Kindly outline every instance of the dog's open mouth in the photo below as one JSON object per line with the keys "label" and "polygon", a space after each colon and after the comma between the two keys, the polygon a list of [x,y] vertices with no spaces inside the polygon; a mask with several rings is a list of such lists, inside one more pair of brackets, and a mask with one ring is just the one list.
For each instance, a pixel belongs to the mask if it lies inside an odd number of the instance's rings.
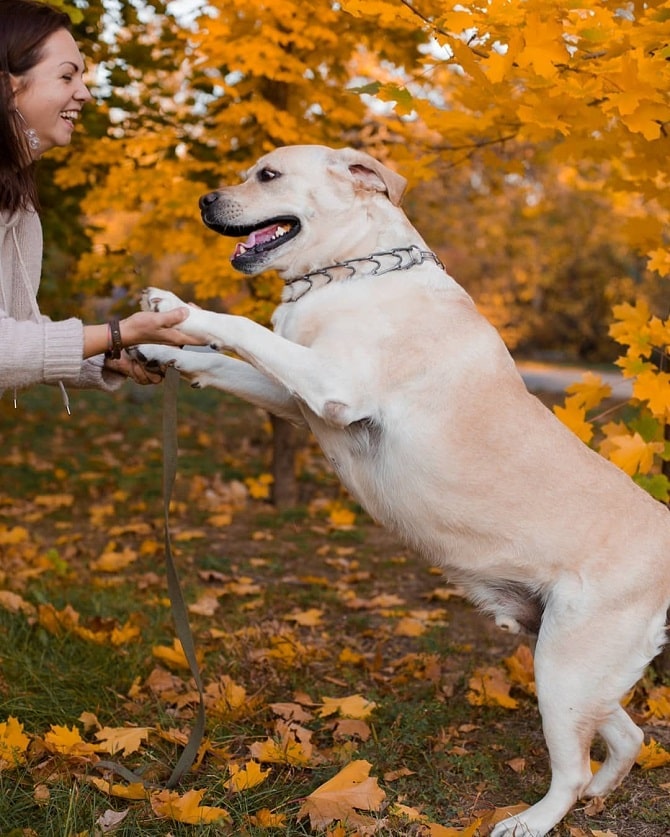
{"label": "dog's open mouth", "polygon": [[245,230],[243,234],[248,235],[246,241],[238,243],[233,254],[233,260],[243,257],[251,252],[264,252],[282,245],[292,238],[298,233],[300,226],[298,220],[290,217],[283,219],[276,219],[255,229]]}
{"label": "dog's open mouth", "polygon": [[231,237],[246,236],[246,240],[237,244],[231,258],[232,265],[238,269],[243,269],[245,265],[255,261],[259,254],[268,252],[281,246],[296,236],[300,230],[300,223],[296,217],[286,216],[263,221],[257,225],[247,226],[223,225],[208,223],[211,228],[223,235]]}

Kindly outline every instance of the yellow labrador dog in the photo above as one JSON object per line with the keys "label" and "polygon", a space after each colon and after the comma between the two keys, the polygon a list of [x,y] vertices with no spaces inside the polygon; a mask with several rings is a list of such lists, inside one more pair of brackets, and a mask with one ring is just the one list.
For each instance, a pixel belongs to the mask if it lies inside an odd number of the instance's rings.
{"label": "yellow labrador dog", "polygon": [[[343,483],[372,516],[437,565],[505,630],[536,632],[535,667],[538,699],[553,772],[549,791],[537,804],[496,826],[492,837],[543,837],[581,797],[605,796],[625,778],[638,753],[643,736],[619,703],[663,644],[670,596],[670,513],[614,466],[586,447],[527,391],[498,333],[478,312],[470,297],[445,270],[399,207],[406,180],[362,151],[315,146],[291,146],[277,149],[254,164],[243,183],[207,194],[199,200],[203,222],[216,233],[246,239],[233,250],[232,265],[248,275],[275,268],[286,283],[271,331],[246,318],[193,308],[180,329],[238,357],[150,346],[140,350],[153,364],[173,364],[192,385],[218,387],[293,422],[308,425]],[[145,292],[144,307],[163,312],[183,303],[171,293],[152,288]],[[594,776],[588,755],[595,734],[605,740],[608,757]]]}

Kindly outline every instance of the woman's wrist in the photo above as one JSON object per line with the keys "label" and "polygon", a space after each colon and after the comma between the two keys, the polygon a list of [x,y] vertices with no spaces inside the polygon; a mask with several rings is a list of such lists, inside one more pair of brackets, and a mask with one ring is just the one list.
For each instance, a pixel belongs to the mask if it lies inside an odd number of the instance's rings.
{"label": "woman's wrist", "polygon": [[84,336],[83,357],[88,358],[98,355],[104,355],[106,359],[118,359],[126,344],[131,345],[132,335],[128,334],[127,324],[127,320],[120,321],[111,317],[109,322],[92,325],[83,325]]}
{"label": "woman's wrist", "polygon": [[105,353],[105,357],[109,359],[120,359],[122,351],[124,347],[121,332],[119,318],[113,317],[107,322],[108,334],[108,344]]}

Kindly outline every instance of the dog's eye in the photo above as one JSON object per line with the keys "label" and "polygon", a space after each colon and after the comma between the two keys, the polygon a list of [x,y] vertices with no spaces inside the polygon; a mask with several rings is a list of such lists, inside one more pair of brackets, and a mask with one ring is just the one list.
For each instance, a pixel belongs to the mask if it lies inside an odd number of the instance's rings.
{"label": "dog's eye", "polygon": [[262,168],[258,173],[257,177],[259,181],[264,182],[268,182],[277,178],[281,176],[279,172],[276,171],[269,168]]}

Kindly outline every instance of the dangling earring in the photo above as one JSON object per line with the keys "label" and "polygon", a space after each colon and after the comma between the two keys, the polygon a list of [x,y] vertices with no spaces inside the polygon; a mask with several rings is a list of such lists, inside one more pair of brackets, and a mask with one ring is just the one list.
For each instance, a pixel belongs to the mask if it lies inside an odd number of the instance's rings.
{"label": "dangling earring", "polygon": [[37,151],[41,145],[40,139],[35,129],[28,127],[25,119],[17,107],[16,112],[19,117],[25,126],[23,132],[27,140],[29,147],[32,151]]}

